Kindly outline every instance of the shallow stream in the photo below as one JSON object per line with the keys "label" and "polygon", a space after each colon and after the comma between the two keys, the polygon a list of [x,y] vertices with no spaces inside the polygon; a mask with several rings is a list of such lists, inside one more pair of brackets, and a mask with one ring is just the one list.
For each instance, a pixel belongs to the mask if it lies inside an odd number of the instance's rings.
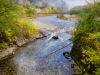
{"label": "shallow stream", "polygon": [[[39,17],[39,18],[36,18],[31,20],[42,21],[42,22],[47,22],[47,23],[50,23],[59,26],[59,29],[51,34],[50,36],[48,36],[46,38],[43,38],[43,39],[39,39],[34,42],[31,42],[23,47],[20,47],[14,55],[14,56],[8,59],[1,62],[0,62],[0,75],[73,75],[73,69],[71,68],[71,61],[72,59],[71,59],[71,56],[70,59],[67,59],[63,56],[63,52],[68,51],[69,52],[71,51],[71,48],[72,48],[72,44],[70,44],[72,42],[69,40],[71,38],[71,35],[70,34],[66,33],[67,30],[69,30],[72,27],[74,26],[75,23],[74,21],[65,21],[65,20],[61,20],[56,18],[55,16],[45,16],[45,17]],[[52,36],[57,35],[60,38],[56,40],[52,39]],[[68,45],[68,46],[62,49],[60,49],[61,48],[65,46]],[[57,52],[54,51],[58,50]],[[70,44],[69,46],[68,44]],[[58,50],[59,48],[60,50]]]}

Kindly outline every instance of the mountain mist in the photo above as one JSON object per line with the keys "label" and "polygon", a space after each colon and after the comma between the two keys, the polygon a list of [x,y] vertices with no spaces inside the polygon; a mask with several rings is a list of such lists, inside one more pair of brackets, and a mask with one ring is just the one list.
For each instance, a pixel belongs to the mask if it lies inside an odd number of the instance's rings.
{"label": "mountain mist", "polygon": [[52,7],[59,8],[63,9],[68,10],[75,6],[80,5],[85,5],[85,3],[86,5],[85,0],[15,0],[15,2],[21,5],[22,5],[26,2],[24,1],[28,1],[32,4],[38,7],[44,7],[42,8],[47,7]]}

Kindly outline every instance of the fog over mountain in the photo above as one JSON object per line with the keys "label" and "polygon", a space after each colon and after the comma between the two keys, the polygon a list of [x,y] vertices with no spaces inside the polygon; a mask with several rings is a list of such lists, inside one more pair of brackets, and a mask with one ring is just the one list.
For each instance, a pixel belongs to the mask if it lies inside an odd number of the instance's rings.
{"label": "fog over mountain", "polygon": [[[64,0],[67,5],[68,10],[69,9],[75,6],[84,5],[86,4],[86,0]],[[90,0],[88,0],[88,1],[89,1]]]}
{"label": "fog over mountain", "polygon": [[63,9],[67,9],[67,5],[64,0],[47,0],[47,1],[49,4],[49,6],[54,7],[62,8]]}
{"label": "fog over mountain", "polygon": [[[29,0],[31,4],[34,4],[40,7],[49,7],[47,6],[53,7],[65,9],[69,9],[75,6],[80,5],[85,5],[86,4],[85,0]],[[26,0],[16,0],[16,2],[24,2],[19,4],[23,4]]]}

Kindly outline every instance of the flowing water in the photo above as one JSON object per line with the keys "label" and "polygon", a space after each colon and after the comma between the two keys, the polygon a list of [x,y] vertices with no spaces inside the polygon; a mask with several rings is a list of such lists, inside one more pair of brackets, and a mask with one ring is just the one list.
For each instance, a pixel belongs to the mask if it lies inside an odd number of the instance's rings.
{"label": "flowing water", "polygon": [[[34,42],[32,42],[26,45],[25,46],[18,49],[14,56],[8,59],[1,62],[0,63],[0,75],[73,75],[73,69],[72,69],[70,64],[71,62],[71,56],[70,59],[66,59],[63,55],[63,52],[67,51],[70,52],[72,47],[72,44],[69,45],[68,44],[72,42],[69,40],[71,37],[71,35],[67,33],[66,34],[66,30],[69,30],[73,25],[74,27],[75,22],[73,21],[69,21],[61,20],[54,17],[56,16],[47,16],[45,17],[41,17],[33,19],[31,20],[38,20],[40,21],[49,23],[59,26],[59,29],[51,34],[51,35],[45,38],[37,40]],[[50,39],[55,35],[59,36],[59,39],[56,40]],[[68,45],[67,47],[64,48],[60,50],[59,49],[65,46]],[[56,52],[54,51],[59,50]]]}

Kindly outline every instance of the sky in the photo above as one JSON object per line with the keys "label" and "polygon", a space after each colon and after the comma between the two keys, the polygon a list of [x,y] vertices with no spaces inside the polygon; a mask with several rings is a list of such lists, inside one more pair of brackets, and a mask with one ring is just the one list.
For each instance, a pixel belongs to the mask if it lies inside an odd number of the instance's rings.
{"label": "sky", "polygon": [[86,1],[84,0],[64,0],[67,4],[69,8],[71,8],[78,5],[85,5],[86,3]]}

